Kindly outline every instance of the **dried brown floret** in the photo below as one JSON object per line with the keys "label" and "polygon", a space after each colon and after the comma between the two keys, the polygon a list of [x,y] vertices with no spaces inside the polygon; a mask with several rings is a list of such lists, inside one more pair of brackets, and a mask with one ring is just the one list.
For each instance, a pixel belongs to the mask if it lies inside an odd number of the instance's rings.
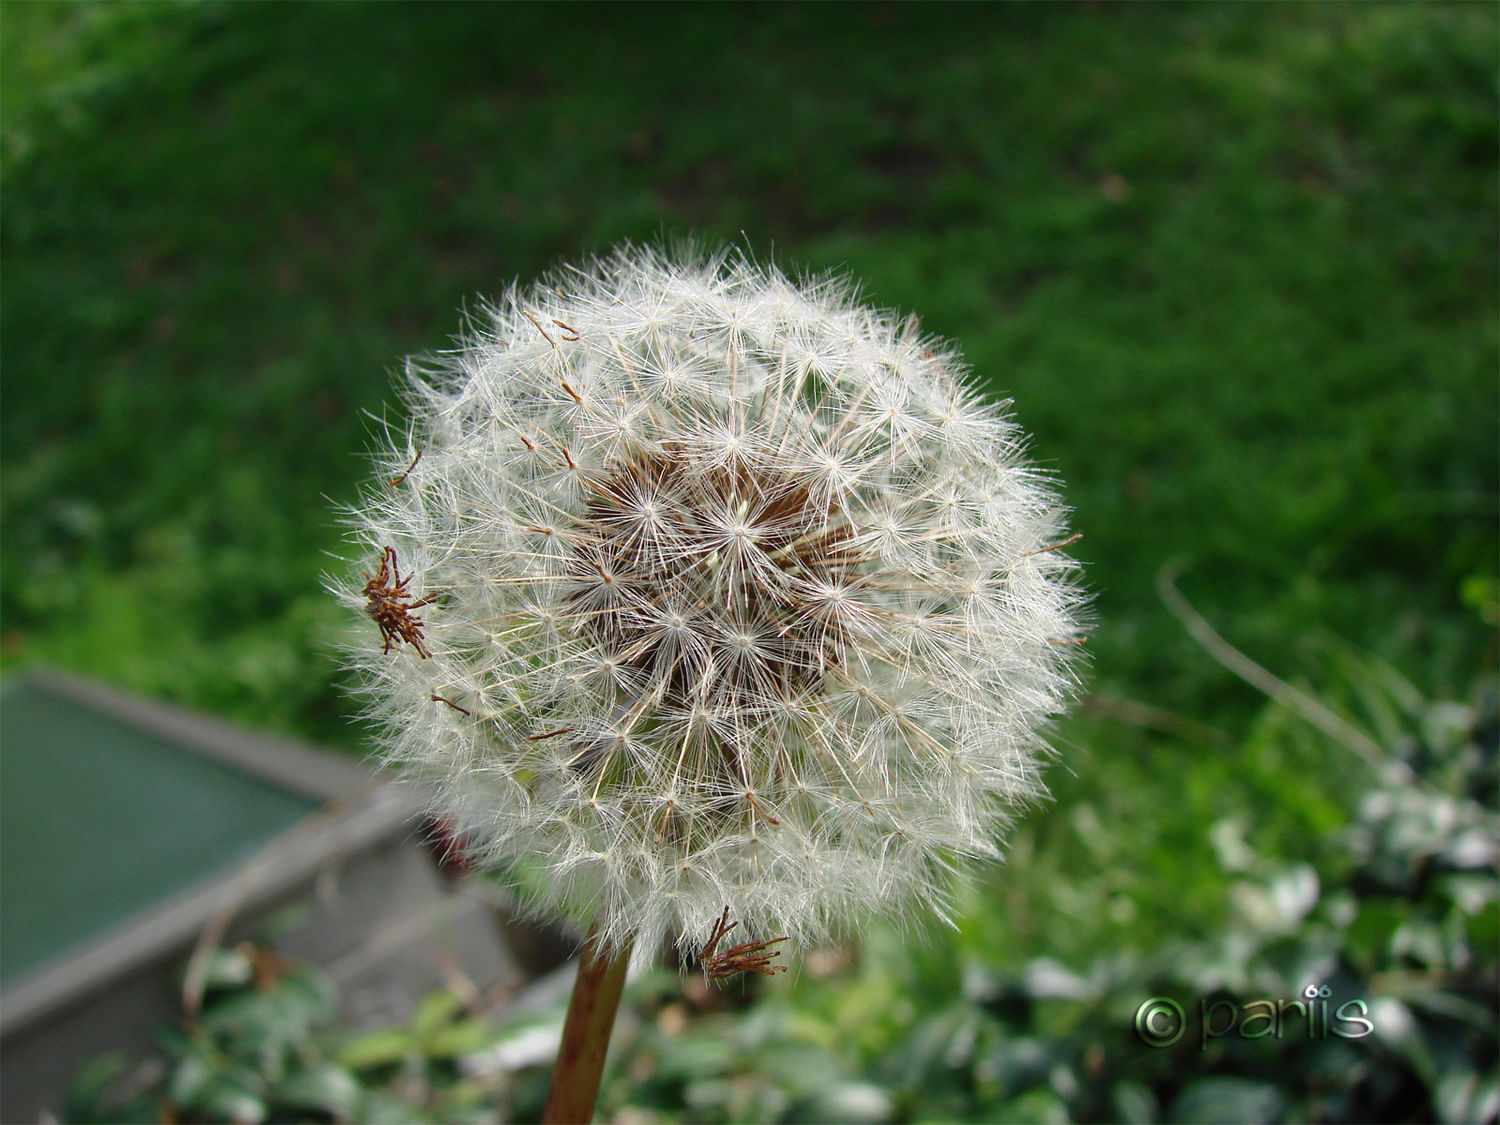
{"label": "dried brown floret", "polygon": [[384,644],[383,652],[389,653],[394,644],[404,641],[412,646],[423,659],[431,656],[424,643],[422,620],[410,612],[435,600],[432,596],[412,602],[405,590],[412,576],[400,577],[394,547],[385,546],[377,573],[372,577],[365,571],[366,583],[361,593],[368,599],[365,611],[379,627]]}
{"label": "dried brown floret", "polygon": [[739,944],[721,952],[717,951],[718,943],[740,923],[728,922],[730,908],[726,905],[700,955],[706,976],[711,980],[722,980],[744,972],[755,972],[770,976],[787,970],[784,965],[769,965],[769,960],[780,954],[780,950],[766,951],[772,946],[788,940],[787,937]]}

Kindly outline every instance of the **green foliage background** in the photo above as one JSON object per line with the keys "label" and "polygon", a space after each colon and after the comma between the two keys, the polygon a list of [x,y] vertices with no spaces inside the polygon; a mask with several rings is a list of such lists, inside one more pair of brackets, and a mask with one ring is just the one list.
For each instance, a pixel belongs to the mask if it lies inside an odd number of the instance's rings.
{"label": "green foliage background", "polygon": [[[350,573],[331,508],[353,500],[376,419],[399,419],[391,378],[402,355],[445,347],[462,307],[549,266],[614,244],[697,232],[804,269],[848,268],[874,302],[920,313],[926,328],[959,340],[976,373],[1034,435],[1035,456],[1065,479],[1098,616],[1085,705],[1060,729],[1055,803],[1017,832],[1009,866],[980,879],[957,936],[923,932],[903,947],[872,934],[866,957],[909,958],[923,990],[978,972],[1012,978],[1044,955],[1073,970],[1224,932],[1233,883],[1209,832],[1229,823],[1264,864],[1328,869],[1374,775],[1345,749],[1265,702],[1191,641],[1153,588],[1162,565],[1184,559],[1183,591],[1231,642],[1395,745],[1426,699],[1467,701],[1494,676],[1497,545],[1496,9],[1486,4],[692,6],[4,3],[0,10],[3,185],[0,651],[6,670],[44,661],[240,719],[358,750],[328,640],[344,628],[319,575]],[[861,978],[836,978],[848,1005],[895,1003]],[[865,1036],[883,1051],[913,1033],[918,1014]]]}

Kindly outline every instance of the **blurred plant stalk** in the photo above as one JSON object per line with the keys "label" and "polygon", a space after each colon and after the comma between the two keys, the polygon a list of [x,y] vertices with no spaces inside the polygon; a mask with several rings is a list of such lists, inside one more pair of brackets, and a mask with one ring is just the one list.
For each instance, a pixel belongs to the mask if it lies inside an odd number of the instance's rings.
{"label": "blurred plant stalk", "polygon": [[601,941],[597,925],[591,931],[581,956],[542,1120],[545,1125],[586,1125],[591,1121],[629,962],[629,946],[612,950]]}

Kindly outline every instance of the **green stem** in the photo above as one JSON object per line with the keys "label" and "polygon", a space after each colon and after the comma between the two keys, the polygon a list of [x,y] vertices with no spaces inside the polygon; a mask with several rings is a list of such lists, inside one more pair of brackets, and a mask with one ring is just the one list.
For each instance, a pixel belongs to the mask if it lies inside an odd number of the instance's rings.
{"label": "green stem", "polygon": [[629,944],[617,950],[604,949],[598,941],[597,926],[591,931],[582,954],[542,1120],[543,1125],[587,1125],[591,1121],[611,1035],[625,979],[629,956]]}

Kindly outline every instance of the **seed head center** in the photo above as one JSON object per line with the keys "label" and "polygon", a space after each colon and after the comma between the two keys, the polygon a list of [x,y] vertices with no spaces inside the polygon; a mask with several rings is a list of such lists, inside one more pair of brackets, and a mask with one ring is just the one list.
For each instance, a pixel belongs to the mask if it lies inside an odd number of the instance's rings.
{"label": "seed head center", "polygon": [[[818,600],[843,587],[861,562],[839,509],[818,502],[817,473],[736,461],[728,466],[705,450],[675,449],[668,452],[634,452],[589,481],[584,509],[568,542],[576,632],[618,655],[665,704],[691,712],[706,692],[729,708],[771,708],[817,684],[837,660],[845,639],[837,622],[815,612]],[[621,585],[624,596],[609,601],[598,592],[600,581]],[[777,636],[775,651],[756,646],[756,636]],[[726,645],[737,657],[727,663],[712,653]]]}

